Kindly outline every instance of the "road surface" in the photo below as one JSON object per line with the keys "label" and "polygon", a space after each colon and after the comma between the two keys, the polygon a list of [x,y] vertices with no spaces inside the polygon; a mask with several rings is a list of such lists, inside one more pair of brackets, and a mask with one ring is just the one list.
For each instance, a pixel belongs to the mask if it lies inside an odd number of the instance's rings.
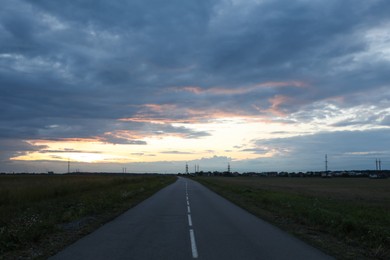
{"label": "road surface", "polygon": [[333,259],[323,253],[236,206],[198,183],[186,178],[179,178],[175,183],[161,190],[156,194],[95,231],[71,245],[50,259],[183,259],[305,259]]}

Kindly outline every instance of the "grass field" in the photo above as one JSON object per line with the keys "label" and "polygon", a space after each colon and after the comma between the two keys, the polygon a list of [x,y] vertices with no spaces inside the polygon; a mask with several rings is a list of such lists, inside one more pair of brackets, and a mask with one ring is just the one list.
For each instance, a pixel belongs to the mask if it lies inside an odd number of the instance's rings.
{"label": "grass field", "polygon": [[330,179],[314,178],[251,177],[198,177],[194,179],[256,215],[298,236],[329,253],[339,259],[390,259],[390,180],[372,180],[365,178],[334,178]]}
{"label": "grass field", "polygon": [[175,176],[160,176],[80,175],[15,175],[9,176],[3,174],[0,178],[0,259],[31,258],[45,258],[81,236],[91,231],[103,223],[113,218],[151,195],[160,189],[176,180]]}

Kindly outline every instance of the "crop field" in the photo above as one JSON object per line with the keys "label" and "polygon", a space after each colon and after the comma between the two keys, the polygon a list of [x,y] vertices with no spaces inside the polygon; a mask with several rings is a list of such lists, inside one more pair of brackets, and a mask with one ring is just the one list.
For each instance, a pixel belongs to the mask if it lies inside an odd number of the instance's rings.
{"label": "crop field", "polygon": [[55,253],[67,245],[145,199],[160,189],[176,180],[175,176],[159,176],[91,175],[0,175],[0,259],[33,258],[45,258]]}
{"label": "crop field", "polygon": [[340,259],[390,259],[390,179],[375,180],[364,178],[333,178],[329,179],[317,178],[259,177],[196,177],[195,179],[238,205],[254,214],[307,241],[317,247]]}

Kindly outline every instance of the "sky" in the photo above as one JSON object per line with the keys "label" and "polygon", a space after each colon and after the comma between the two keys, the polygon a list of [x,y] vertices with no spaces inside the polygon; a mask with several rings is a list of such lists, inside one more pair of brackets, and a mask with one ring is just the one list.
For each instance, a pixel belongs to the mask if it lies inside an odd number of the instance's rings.
{"label": "sky", "polygon": [[290,0],[204,0],[194,1],[172,0],[118,0],[114,1],[92,0],[55,1],[47,0],[0,0],[0,172],[67,172],[68,160],[71,171],[176,173],[185,171],[185,163],[191,172],[197,164],[202,171],[225,171],[229,163],[232,171],[321,171],[325,169],[325,157],[327,153],[329,170],[356,170],[375,169],[375,159],[381,159],[383,169],[390,169],[390,0]]}

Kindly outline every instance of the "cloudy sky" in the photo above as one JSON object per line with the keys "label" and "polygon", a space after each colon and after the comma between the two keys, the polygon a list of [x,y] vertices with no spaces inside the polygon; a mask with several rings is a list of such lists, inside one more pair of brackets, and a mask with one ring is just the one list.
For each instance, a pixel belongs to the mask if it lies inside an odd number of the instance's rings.
{"label": "cloudy sky", "polygon": [[229,162],[233,171],[289,171],[324,170],[324,158],[327,153],[330,170],[375,169],[375,160],[380,157],[384,170],[390,167],[390,0],[293,0],[202,0],[196,1],[118,0],[114,1],[92,0],[57,1],[45,0],[0,0],[0,172],[67,172],[67,161],[71,160],[71,170],[90,171],[121,171],[125,167],[128,172],[183,172],[187,161],[191,171],[196,163],[203,170],[226,170]]}

